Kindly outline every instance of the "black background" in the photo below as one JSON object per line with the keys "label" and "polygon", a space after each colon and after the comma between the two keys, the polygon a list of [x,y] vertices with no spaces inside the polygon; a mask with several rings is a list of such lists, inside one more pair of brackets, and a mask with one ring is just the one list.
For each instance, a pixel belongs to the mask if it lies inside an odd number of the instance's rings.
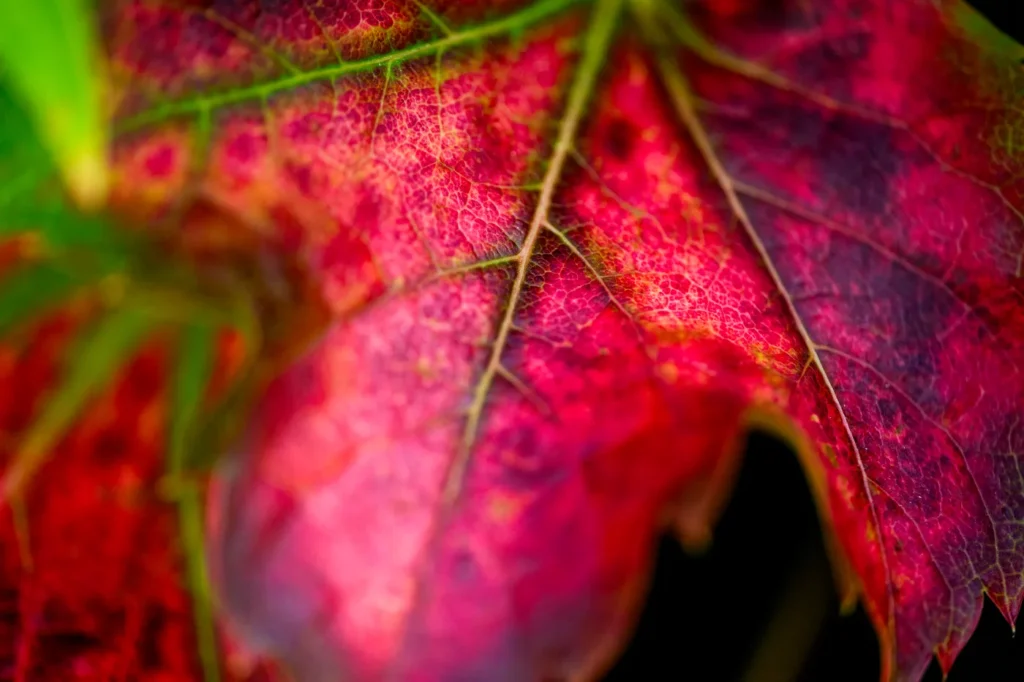
{"label": "black background", "polygon": [[[701,557],[687,556],[673,539],[666,536],[660,544],[652,587],[632,642],[619,661],[605,677],[605,682],[630,682],[696,680],[703,682],[740,682],[794,578],[807,560],[823,565],[825,555],[815,510],[798,461],[785,445],[761,434],[752,434],[734,497],[715,532],[713,547]],[[840,616],[837,598],[832,595],[825,617],[799,678],[761,679],[757,682],[876,682],[879,678],[879,658],[875,635],[866,615],[860,610],[849,616]],[[1016,639],[1001,614],[986,600],[980,624],[951,671],[947,682],[1019,682],[1024,680],[1024,634]],[[1024,18],[1013,16],[1024,14],[1023,0],[977,0],[970,2],[1002,30],[1024,43]],[[924,682],[941,682],[942,674],[933,661]]]}

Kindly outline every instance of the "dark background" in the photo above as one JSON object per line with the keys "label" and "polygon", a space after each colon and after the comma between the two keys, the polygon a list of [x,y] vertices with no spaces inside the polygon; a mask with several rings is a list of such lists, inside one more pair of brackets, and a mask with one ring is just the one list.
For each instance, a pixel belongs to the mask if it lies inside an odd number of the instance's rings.
{"label": "dark background", "polygon": [[[880,678],[877,640],[868,618],[860,608],[850,616],[839,616],[839,604],[831,586],[816,512],[796,457],[785,445],[762,434],[752,434],[733,499],[716,530],[712,547],[701,557],[687,556],[673,539],[666,536],[660,544],[652,587],[632,642],[604,682],[654,682],[684,680],[707,682],[748,682],[743,679],[768,633],[786,635],[775,651],[799,649],[802,644],[810,649],[798,677],[761,676],[755,682],[875,682]],[[1014,638],[1005,620],[987,600],[979,626],[952,669],[947,682],[1019,682],[1024,679],[1024,635]],[[971,3],[1005,32],[1024,43],[1024,2],[1020,0],[975,0]],[[782,605],[793,605],[793,583],[799,586],[806,605],[784,624],[775,624]],[[942,674],[933,661],[924,682],[941,682]],[[815,601],[823,614],[820,627],[815,627]],[[807,636],[800,636],[799,626],[811,625]]]}

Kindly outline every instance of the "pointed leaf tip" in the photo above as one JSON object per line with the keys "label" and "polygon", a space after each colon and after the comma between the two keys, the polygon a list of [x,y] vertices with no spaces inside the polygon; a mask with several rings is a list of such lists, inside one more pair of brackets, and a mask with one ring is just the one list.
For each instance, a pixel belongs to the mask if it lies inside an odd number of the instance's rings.
{"label": "pointed leaf tip", "polygon": [[107,149],[110,135],[108,118],[103,105],[105,80],[100,58],[101,51],[94,21],[92,3],[87,0],[34,0],[30,2],[0,0],[0,72],[26,108],[44,145],[48,150],[64,179],[71,197],[84,209],[97,209],[106,199],[109,183]]}
{"label": "pointed leaf tip", "polygon": [[99,208],[105,203],[110,184],[110,177],[105,152],[105,142],[100,141],[83,149],[80,155],[69,157],[61,169],[73,200],[82,208],[88,210]]}

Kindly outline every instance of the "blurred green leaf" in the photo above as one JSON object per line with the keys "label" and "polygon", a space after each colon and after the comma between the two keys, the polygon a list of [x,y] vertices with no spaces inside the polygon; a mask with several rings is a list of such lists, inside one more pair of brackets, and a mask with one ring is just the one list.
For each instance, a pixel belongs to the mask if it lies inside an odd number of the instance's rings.
{"label": "blurred green leaf", "polygon": [[31,233],[42,237],[48,250],[67,251],[77,250],[86,251],[99,257],[112,258],[122,262],[126,256],[141,255],[145,248],[145,243],[141,236],[122,228],[105,216],[83,214],[68,205],[56,201],[46,204],[15,204],[0,208],[0,238]]}
{"label": "blurred green leaf", "polygon": [[37,263],[24,266],[0,281],[0,334],[6,334],[19,323],[43,313],[71,295],[83,282],[65,271],[48,263]]}
{"label": "blurred green leaf", "polygon": [[245,357],[241,366],[220,398],[205,415],[195,441],[195,446],[185,456],[183,464],[186,471],[202,471],[210,469],[241,430],[248,415],[260,381],[258,360],[262,349],[263,337],[252,300],[239,294],[231,302],[232,315],[229,322],[230,328],[240,333],[245,351]]}
{"label": "blurred green leaf", "polygon": [[184,465],[186,471],[202,471],[210,469],[243,427],[256,393],[255,389],[258,379],[254,362],[250,359],[238,378],[232,381],[224,397],[211,409],[209,414],[202,422],[202,428],[196,440],[196,447],[186,454]]}
{"label": "blurred green leaf", "polygon": [[1024,46],[998,28],[984,15],[966,2],[952,4],[953,16],[967,35],[978,45],[994,53],[1015,61],[1020,61],[1024,56]]}
{"label": "blurred green leaf", "polygon": [[172,397],[167,469],[177,500],[182,547],[185,560],[185,568],[194,606],[194,617],[197,641],[205,682],[217,682],[220,678],[219,658],[217,651],[215,621],[205,556],[201,492],[194,481],[181,478],[189,447],[194,444],[197,428],[204,410],[205,394],[213,373],[217,342],[217,328],[208,324],[187,323],[182,327],[177,356],[172,375]]}
{"label": "blurred green leaf", "polygon": [[109,180],[107,150],[110,133],[108,118],[104,110],[105,80],[101,64],[99,43],[94,20],[94,6],[90,0],[0,0],[0,69],[15,94],[24,104],[43,144],[48,149],[67,184],[71,194],[81,207],[93,208],[102,204],[106,197]]}
{"label": "blurred green leaf", "polygon": [[46,400],[42,413],[28,429],[4,476],[2,498],[7,499],[16,496],[70,426],[88,400],[112,381],[118,369],[125,364],[154,326],[153,318],[138,310],[127,308],[115,310],[104,316],[82,335],[67,354],[65,372],[56,390]]}
{"label": "blurred green leaf", "polygon": [[[70,256],[68,264],[78,271],[84,266],[111,269],[124,269],[127,263],[137,260],[145,245],[142,235],[122,228],[105,216],[87,214],[71,204],[58,183],[53,164],[30,121],[25,104],[12,93],[9,74],[0,73],[0,238],[30,235],[37,238],[47,257]],[[10,0],[0,0],[0,7],[4,6]],[[0,26],[0,36],[8,29]]]}
{"label": "blurred green leaf", "polygon": [[190,482],[182,486],[178,494],[178,517],[183,551],[185,555],[185,570],[190,593],[193,599],[194,619],[204,682],[219,682],[221,676],[212,593],[205,557],[206,552],[204,535],[205,517],[201,491],[196,483]]}
{"label": "blurred green leaf", "polygon": [[[93,287],[108,306],[63,354],[64,375],[31,424],[7,470],[0,493],[19,510],[19,494],[92,398],[105,388],[156,328],[179,331],[170,378],[171,392],[165,481],[177,508],[185,573],[192,597],[197,641],[205,682],[218,682],[221,677],[214,612],[204,549],[203,490],[193,473],[214,462],[248,398],[261,333],[255,307],[245,283],[233,281],[226,287],[206,279],[193,265],[160,249],[150,232],[129,230],[104,214],[82,211],[99,206],[105,199],[107,181],[107,124],[102,112],[102,86],[88,0],[0,0],[0,238],[31,236],[36,244],[30,261],[22,257],[10,272],[0,273],[0,336],[11,333],[14,327],[60,306],[83,287]],[[203,402],[215,367],[218,333],[227,327],[241,332],[248,354],[239,377],[228,385],[225,394],[208,409]],[[31,565],[24,515],[18,528],[25,565]],[[56,165],[70,191],[72,202],[57,181]]]}
{"label": "blurred green leaf", "polygon": [[[192,596],[196,639],[205,681],[221,680],[215,619],[204,546],[203,490],[194,473],[212,464],[240,422],[241,411],[249,403],[254,363],[259,348],[260,328],[254,303],[244,281],[205,278],[194,265],[159,248],[151,232],[127,229],[104,214],[82,212],[82,186],[75,188],[75,172],[53,138],[38,139],[46,122],[31,121],[28,108],[37,118],[56,94],[45,89],[27,97],[9,65],[11,25],[0,26],[0,187],[0,238],[31,236],[36,244],[30,260],[23,257],[10,272],[0,273],[0,336],[10,333],[15,326],[53,310],[84,287],[92,287],[107,307],[63,354],[64,375],[25,435],[5,475],[0,494],[20,510],[18,494],[54,449],[91,399],[111,383],[119,369],[129,362],[150,333],[160,328],[179,332],[175,358],[169,379],[171,389],[165,489],[177,507],[184,572]],[[219,332],[229,327],[241,333],[248,354],[239,374],[211,406],[203,403],[214,370]],[[25,566],[31,565],[27,522],[22,514],[18,530]],[[79,204],[73,205],[55,179],[53,154]],[[12,11],[13,0],[0,0],[0,25]],[[46,0],[31,12],[54,11],[59,0]],[[95,145],[95,154],[106,153],[102,145]]]}
{"label": "blurred green leaf", "polygon": [[205,393],[213,372],[217,338],[217,328],[204,324],[189,323],[183,326],[177,357],[172,376],[173,394],[169,450],[168,473],[173,476],[182,473],[190,439],[195,434],[200,415],[203,411]]}
{"label": "blurred green leaf", "polygon": [[25,109],[12,93],[11,86],[0,67],[0,159],[0,211],[16,199],[22,196],[37,185],[41,178],[52,173],[53,168],[46,151],[39,142],[38,137]]}

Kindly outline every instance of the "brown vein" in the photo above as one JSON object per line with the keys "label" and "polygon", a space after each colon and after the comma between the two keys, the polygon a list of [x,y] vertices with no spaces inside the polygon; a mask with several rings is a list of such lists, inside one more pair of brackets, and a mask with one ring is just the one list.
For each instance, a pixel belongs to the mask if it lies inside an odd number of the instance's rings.
{"label": "brown vein", "polygon": [[[345,63],[337,44],[326,29],[326,28],[320,20],[309,0],[302,0],[303,7],[310,18],[317,26],[325,42],[328,46],[338,65]],[[318,2],[316,6],[322,7],[322,3]]]}
{"label": "brown vein", "polygon": [[787,212],[866,246],[888,260],[904,268],[916,276],[938,288],[959,303],[967,313],[979,320],[982,326],[994,339],[997,335],[990,324],[978,311],[946,282],[939,277],[922,269],[904,256],[880,244],[849,227],[806,208],[772,195],[764,190],[734,179],[733,186],[737,192]]}
{"label": "brown vein", "polygon": [[[869,362],[836,348],[818,345],[818,350],[840,357],[867,371],[915,408],[926,422],[943,434],[959,455],[992,529],[992,544],[994,549],[996,565],[1001,577],[1004,599],[1009,597],[1007,577],[1000,558],[999,537],[996,522],[974,473],[963,447],[952,432],[924,409],[903,387]],[[974,566],[969,553],[966,557],[977,577],[984,581],[984,577]]]}
{"label": "brown vein", "polygon": [[[932,549],[925,540],[925,536],[918,522],[909,512],[887,489],[872,478],[868,478],[869,483],[879,492],[888,499],[900,514],[908,521],[915,531],[928,559],[935,568],[949,595],[949,607],[947,611],[947,624],[944,642],[948,643],[956,629],[954,625],[954,599],[957,591],[942,570]],[[927,644],[932,645],[930,638],[925,638]]]}
{"label": "brown vein", "polygon": [[566,160],[571,152],[580,122],[602,66],[616,26],[616,19],[620,13],[622,0],[599,0],[595,8],[591,25],[586,35],[584,52],[568,97],[567,105],[541,187],[539,198],[521,248],[516,256],[517,268],[504,313],[500,321],[491,353],[474,390],[460,446],[446,477],[443,496],[445,505],[451,504],[459,494],[472,449],[478,434],[488,394],[500,367],[501,357],[508,341],[538,238],[544,227]]}
{"label": "brown vein", "polygon": [[[661,15],[655,16],[653,7],[643,4],[651,0],[635,0],[636,15],[652,43],[654,58],[664,86],[684,126],[722,191],[732,212],[738,220],[780,295],[817,371],[821,378],[837,411],[861,473],[862,483],[869,505],[872,521],[880,536],[882,527],[862,456],[842,404],[817,352],[817,348],[800,316],[762,240],[754,229],[733,182],[714,150],[709,137],[697,115],[689,85],[673,60],[670,51],[666,49],[667,39],[659,23]],[[886,583],[889,622],[894,648],[896,636],[895,617],[896,613],[891,571],[885,545],[880,540],[879,547],[881,561],[887,578]],[[883,667],[888,667],[888,662],[883,662]]]}
{"label": "brown vein", "polygon": [[535,391],[514,373],[503,365],[499,364],[496,371],[497,375],[503,379],[515,389],[542,415],[546,417],[554,416],[554,412],[550,405]]}
{"label": "brown vein", "polygon": [[557,237],[560,241],[575,257],[581,261],[587,270],[602,288],[612,305],[616,308],[628,319],[633,323],[634,317],[618,299],[607,283],[605,278],[593,264],[567,235],[546,220],[543,227]]}
{"label": "brown vein", "polygon": [[[513,257],[516,263],[516,273],[489,357],[477,383],[467,413],[462,439],[446,473],[438,509],[428,541],[424,545],[419,561],[420,571],[427,571],[430,556],[436,551],[441,535],[461,491],[471,454],[479,431],[488,394],[496,378],[515,376],[505,371],[501,361],[509,336],[515,328],[515,315],[525,284],[537,240],[544,227],[563,168],[613,37],[624,0],[597,0],[584,40],[583,52],[570,89],[564,114],[561,121],[535,209],[521,248]],[[412,623],[427,600],[428,583],[422,572],[415,583],[415,592],[405,620],[406,628],[402,645],[384,679],[393,680],[400,678],[403,654],[409,643]],[[526,386],[513,377],[511,384]]]}
{"label": "brown vein", "polygon": [[[826,109],[865,119],[908,134],[945,172],[949,172],[993,193],[1024,223],[1024,214],[1005,197],[1000,188],[955,167],[940,156],[904,120],[860,106],[840,101],[832,97],[801,85],[761,65],[723,52],[694,30],[676,10],[670,9],[664,13],[674,33],[689,48],[706,62],[787,93],[795,95]],[[739,192],[814,222],[827,229],[855,240],[867,246],[945,292],[962,305],[966,312],[980,321],[984,329],[991,335],[995,335],[986,320],[944,280],[923,270],[902,256],[828,218],[776,197],[762,190],[734,180],[732,186]],[[964,452],[958,441],[895,383],[888,379],[870,364],[835,349],[819,348],[837,354],[872,371],[919,410],[924,418],[940,430],[959,453],[992,527],[996,559],[1003,585],[1003,593],[1007,595],[1007,579],[999,558],[998,535],[993,517]],[[1016,274],[1020,276],[1022,264],[1019,257]]]}
{"label": "brown vein", "polygon": [[[907,134],[945,171],[962,178],[994,194],[1003,206],[1013,213],[1024,226],[1024,213],[1007,198],[1000,187],[985,181],[951,164],[940,155],[905,121],[891,115],[837,99],[799,84],[759,63],[740,58],[722,51],[697,32],[675,8],[667,5],[660,9],[659,18],[664,19],[677,38],[701,59],[709,64],[803,99],[828,110],[854,116]],[[1024,245],[1017,256],[1016,276],[1020,277],[1024,271]]]}
{"label": "brown vein", "polygon": [[298,74],[302,71],[282,54],[271,48],[268,44],[246,29],[217,13],[213,8],[200,11],[199,15],[234,35],[241,41],[280,66],[291,74]]}

